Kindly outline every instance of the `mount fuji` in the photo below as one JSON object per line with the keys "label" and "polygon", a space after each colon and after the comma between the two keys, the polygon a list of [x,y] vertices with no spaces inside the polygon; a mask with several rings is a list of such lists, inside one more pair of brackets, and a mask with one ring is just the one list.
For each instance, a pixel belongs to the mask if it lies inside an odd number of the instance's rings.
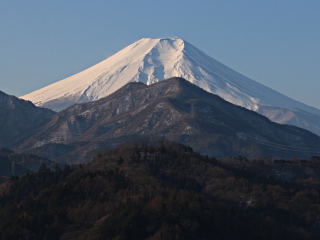
{"label": "mount fuji", "polygon": [[172,77],[182,77],[205,90],[215,94],[232,103],[257,112],[278,123],[294,125],[308,130],[320,135],[320,110],[299,102],[250,79],[215,60],[191,44],[179,38],[160,38],[156,39],[144,38],[137,41],[105,60],[79,73],[23,96],[21,98],[32,101],[35,105],[52,109],[56,111],[60,111],[76,103],[83,103],[99,99],[109,95],[130,82],[142,82],[148,85]]}

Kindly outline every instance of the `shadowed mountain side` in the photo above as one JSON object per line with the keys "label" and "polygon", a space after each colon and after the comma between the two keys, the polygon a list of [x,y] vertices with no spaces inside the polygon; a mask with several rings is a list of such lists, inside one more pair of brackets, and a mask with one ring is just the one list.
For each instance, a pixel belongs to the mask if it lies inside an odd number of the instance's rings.
{"label": "shadowed mountain side", "polygon": [[47,122],[48,119],[55,113],[51,110],[43,108],[37,107],[32,103],[18,98],[14,96],[8,95],[1,91],[0,92],[0,146],[7,147],[12,147],[18,145],[24,139],[31,136],[32,134],[31,132],[38,127]]}
{"label": "shadowed mountain side", "polygon": [[77,104],[53,116],[50,122],[40,129],[37,134],[28,139],[20,146],[19,151],[33,152],[60,162],[77,163],[88,162],[96,151],[102,148],[112,148],[117,144],[131,139],[143,137],[154,138],[164,137],[193,147],[195,151],[214,156],[242,155],[247,157],[270,156],[285,158],[302,157],[308,158],[312,155],[320,154],[320,137],[310,132],[293,126],[277,124],[254,112],[227,102],[221,98],[206,91],[181,78],[172,78],[149,86],[139,83],[130,83],[109,96],[99,100],[82,104]]}
{"label": "shadowed mountain side", "polygon": [[25,154],[23,153],[19,154],[5,148],[0,148],[0,182],[8,180],[12,175],[17,176],[23,175],[27,173],[37,172],[42,164],[44,164],[49,167],[49,168],[54,169],[56,165],[56,163],[45,158],[30,154]]}

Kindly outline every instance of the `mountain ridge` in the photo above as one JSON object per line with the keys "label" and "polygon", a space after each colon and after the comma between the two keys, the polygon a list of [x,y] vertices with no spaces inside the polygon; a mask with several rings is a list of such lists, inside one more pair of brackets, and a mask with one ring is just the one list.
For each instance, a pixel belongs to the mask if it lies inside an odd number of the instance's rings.
{"label": "mountain ridge", "polygon": [[123,86],[127,83],[140,81],[148,85],[172,77],[182,77],[206,90],[219,96],[232,103],[260,113],[272,120],[281,123],[286,123],[307,129],[320,135],[320,110],[290,98],[244,76],[212,58],[191,44],[179,38],[160,38],[156,39],[144,38],[130,45],[103,61],[79,73],[21,97],[33,102],[38,106],[44,106],[59,111],[64,109],[76,103],[87,102],[107,96]]}
{"label": "mountain ridge", "polygon": [[[306,130],[288,125],[280,125],[257,113],[232,104],[219,97],[204,90],[182,78],[172,78],[150,85],[145,85],[141,83],[130,83],[107,97],[87,103],[76,104],[54,115],[48,123],[33,136],[24,142],[19,151],[25,151],[46,157],[62,163],[66,159],[72,163],[88,162],[95,152],[107,147],[111,148],[125,141],[142,137],[155,138],[164,137],[190,146],[200,153],[215,156],[242,155],[252,157],[271,155],[277,157],[287,158],[298,157],[311,157],[305,150],[310,149],[319,153],[317,142],[320,144],[320,137]],[[282,145],[290,146],[286,149]]]}

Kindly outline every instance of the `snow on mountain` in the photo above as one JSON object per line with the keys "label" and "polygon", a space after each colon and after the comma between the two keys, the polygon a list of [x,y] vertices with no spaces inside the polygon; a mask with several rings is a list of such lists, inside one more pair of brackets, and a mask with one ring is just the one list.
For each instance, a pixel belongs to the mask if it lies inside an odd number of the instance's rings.
{"label": "snow on mountain", "polygon": [[218,95],[232,103],[260,113],[279,123],[287,123],[308,129],[320,135],[320,110],[314,108],[285,96],[269,88],[250,79],[222,64],[187,42],[179,38],[166,39],[162,38],[157,39],[143,38],[127,47],[105,60],[79,73],[21,97],[21,98],[32,101],[35,105],[50,108],[57,111],[65,109],[75,103],[86,102],[102,98],[116,91],[127,83],[140,81],[149,85],[156,82],[172,77],[182,77],[207,91]]}

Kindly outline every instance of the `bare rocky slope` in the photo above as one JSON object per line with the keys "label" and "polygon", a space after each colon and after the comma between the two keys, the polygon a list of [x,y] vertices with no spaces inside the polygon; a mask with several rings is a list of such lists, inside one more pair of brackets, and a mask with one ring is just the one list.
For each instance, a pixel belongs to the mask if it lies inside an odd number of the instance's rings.
{"label": "bare rocky slope", "polygon": [[320,137],[306,130],[288,125],[283,125],[272,122],[267,118],[247,109],[232,104],[213,94],[207,92],[182,78],[173,78],[147,86],[142,83],[129,83],[112,94],[97,101],[74,105],[54,115],[47,124],[37,130],[36,134],[28,139],[19,147],[19,151],[30,152],[52,159],[58,162],[77,163],[88,162],[97,151],[104,148],[112,148],[125,141],[142,137],[155,138],[164,137],[193,147],[195,151],[212,156],[222,156],[241,155],[249,157],[268,156],[287,158],[302,157],[307,158],[313,155],[320,154]]}

